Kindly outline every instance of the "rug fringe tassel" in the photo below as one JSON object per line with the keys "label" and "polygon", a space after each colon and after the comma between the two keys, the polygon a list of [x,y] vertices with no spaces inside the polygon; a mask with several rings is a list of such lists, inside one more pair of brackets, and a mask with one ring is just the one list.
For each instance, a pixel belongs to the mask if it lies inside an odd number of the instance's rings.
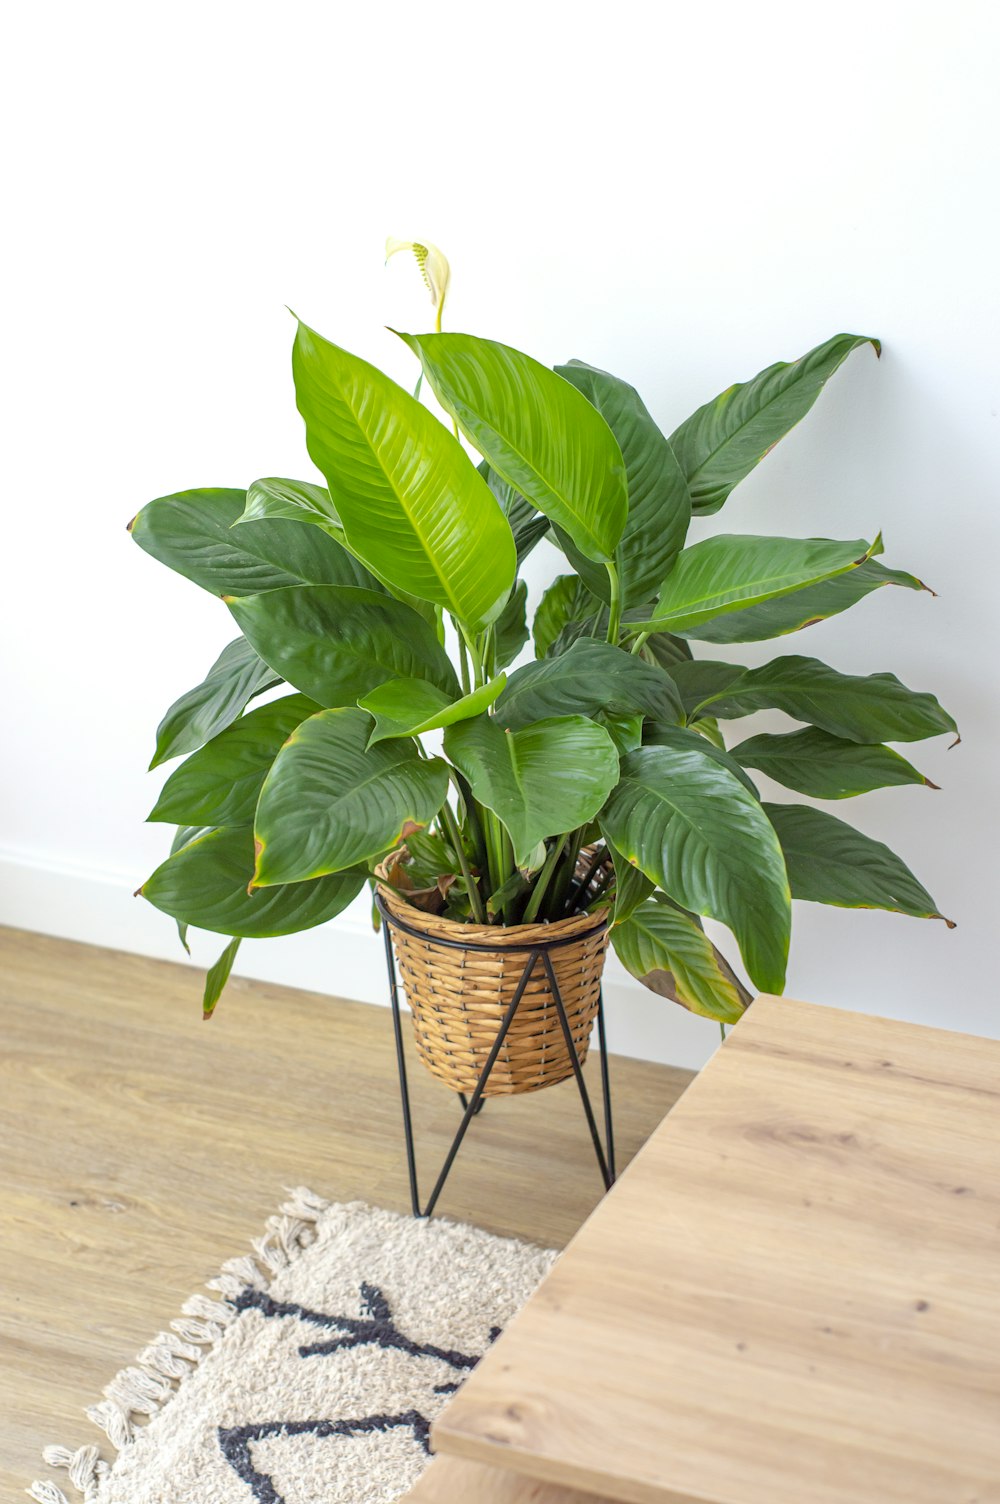
{"label": "rug fringe tassel", "polygon": [[[267,1221],[265,1235],[252,1243],[254,1254],[226,1260],[218,1276],[206,1282],[206,1288],[223,1297],[219,1300],[197,1293],[183,1304],[180,1317],[171,1323],[171,1332],[161,1332],[138,1356],[135,1363],[122,1369],[103,1390],[104,1399],[84,1410],[87,1417],[103,1431],[117,1453],[134,1440],[136,1419],[153,1417],[168,1403],[205,1354],[221,1337],[236,1315],[232,1302],[247,1285],[263,1291],[315,1238],[315,1223],[330,1204],[303,1186],[288,1190],[289,1200]],[[46,1447],[42,1456],[50,1467],[68,1470],[70,1484],[83,1496],[84,1504],[99,1504],[100,1483],[111,1467],[94,1444],[73,1451],[59,1446]],[[65,1493],[50,1480],[37,1480],[25,1492],[38,1504],[70,1504]]]}

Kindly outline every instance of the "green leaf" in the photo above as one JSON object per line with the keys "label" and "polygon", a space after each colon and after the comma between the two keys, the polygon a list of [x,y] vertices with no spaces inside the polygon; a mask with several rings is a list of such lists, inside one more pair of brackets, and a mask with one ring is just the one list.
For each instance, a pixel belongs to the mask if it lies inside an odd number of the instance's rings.
{"label": "green leaf", "polygon": [[594,611],[595,599],[590,589],[577,574],[559,576],[545,591],[536,610],[532,630],[536,654],[539,659],[546,657],[568,624],[585,618]]}
{"label": "green leaf", "polygon": [[323,706],[354,706],[358,699],[388,680],[399,678],[425,679],[455,699],[461,692],[453,668],[433,629],[414,610],[387,596],[355,587],[299,586],[227,602],[237,623],[263,659],[295,687]]}
{"label": "green leaf", "polygon": [[314,529],[304,530],[284,516],[253,521],[236,530],[233,525],[242,517],[247,493],[238,489],[199,489],[162,497],[148,503],[129,524],[132,537],[151,556],[215,595],[248,595],[303,583],[324,584],[369,583],[353,558],[333,539]]}
{"label": "green leaf", "polygon": [[[202,827],[179,826],[176,831],[170,849],[170,856],[174,854],[198,836],[207,833],[206,828]],[[190,946],[188,942],[188,934],[189,926],[181,920],[175,921],[179,939],[185,952],[190,955]]]}
{"label": "green leaf", "polygon": [[467,334],[400,335],[417,355],[440,403],[498,474],[566,532],[584,555],[601,563],[612,560],[628,516],[624,465],[618,444],[606,422],[571,384],[517,349]]}
{"label": "green leaf", "polygon": [[[931,694],[909,690],[891,673],[879,673],[867,676],[844,675],[816,659],[794,655],[776,659],[760,668],[732,673],[733,665],[679,665],[673,674],[682,691],[686,680],[698,679],[703,689],[714,671],[715,686],[696,708],[721,718],[737,718],[761,709],[776,709],[848,740],[868,744],[885,741],[909,742],[956,729],[954,720]],[[700,675],[688,673],[696,667]]]}
{"label": "green leaf", "polygon": [[299,410],[305,420],[308,452],[328,483],[333,506],[349,545],[375,573],[393,585],[447,609],[471,630],[479,630],[501,612],[513,583],[517,558],[510,527],[486,485],[452,434],[423,406],[372,365],[330,343],[300,322],[293,349],[293,371]]}
{"label": "green leaf", "polygon": [[192,751],[222,731],[241,715],[251,698],[280,683],[281,679],[259,656],[244,638],[240,637],[227,645],[214,663],[203,681],[180,697],[168,710],[158,726],[155,752],[150,765],[152,769],[173,758]]}
{"label": "green leaf", "polygon": [[673,681],[662,670],[612,645],[585,639],[577,642],[559,656],[524,665],[509,677],[507,686],[497,702],[495,714],[502,724],[516,729],[541,719],[570,714],[594,715],[600,710],[615,715],[641,711],[665,721],[682,718],[682,709]]}
{"label": "green leaf", "polygon": [[344,872],[312,882],[304,882],[247,893],[254,869],[253,831],[243,827],[214,830],[191,841],[156,870],[139,891],[153,906],[187,924],[239,938],[263,938],[294,933],[322,924],[346,908],[364,886],[365,872]]}
{"label": "green leaf", "polygon": [[148,819],[205,827],[251,825],[260,789],[267,771],[289,733],[301,722],[321,707],[303,695],[285,696],[242,716],[187,759],[168,778]]}
{"label": "green leaf", "polygon": [[764,734],[748,739],[733,749],[732,757],[744,765],[758,769],[785,787],[815,798],[842,799],[884,787],[913,784],[937,787],[898,753],[881,744],[868,745],[840,738],[811,725],[797,732],[780,735]]}
{"label": "green leaf", "polygon": [[254,832],[257,855],[253,886],[297,883],[347,869],[381,855],[414,830],[423,829],[440,810],[448,790],[448,768],[440,758],[422,759],[413,743],[403,740],[366,747],[372,724],[368,714],[354,707],[324,710],[294,729],[269,771],[258,801]]}
{"label": "green leaf", "polygon": [[627,860],[605,835],[605,842],[611,854],[615,872],[615,890],[612,923],[617,926],[625,922],[632,914],[653,893],[655,885],[637,866]]}
{"label": "green leaf", "polygon": [[445,728],[444,751],[471,786],[474,797],[497,815],[511,836],[516,864],[524,867],[534,847],[548,836],[565,834],[595,817],[618,777],[618,757],[609,735],[600,727],[581,716],[544,719],[515,732],[505,731],[497,720],[484,716]]}
{"label": "green leaf", "polygon": [[673,747],[677,751],[692,750],[714,761],[739,780],[752,796],[759,799],[758,791],[739,761],[713,740],[707,737],[699,730],[646,720],[643,727],[642,740],[644,745]]}
{"label": "green leaf", "polygon": [[494,660],[497,671],[505,668],[516,658],[528,639],[527,614],[527,584],[522,580],[518,580],[504,609],[494,625]]}
{"label": "green leaf", "polygon": [[375,717],[375,726],[367,745],[372,746],[384,740],[418,735],[480,714],[494,702],[506,685],[506,675],[502,673],[487,684],[455,700],[426,681],[411,679],[399,679],[387,681],[359,700],[358,705]]}
{"label": "green leaf", "polygon": [[642,744],[644,719],[641,712],[634,713],[614,714],[601,710],[594,714],[593,719],[607,730],[621,756]]}
{"label": "green leaf", "polygon": [[790,897],[780,846],[760,804],[734,776],[713,757],[710,745],[706,741],[698,748],[642,747],[623,758],[620,782],[610,796],[601,823],[614,845],[683,908],[725,922],[735,934],[751,978],[760,989],[779,993],[783,987],[790,932]]}
{"label": "green leaf", "polygon": [[881,347],[876,339],[840,333],[792,363],[778,362],[745,383],[735,385],[698,410],[672,434],[669,441],[690,486],[694,513],[704,515],[718,511],[732,490],[810,409],[825,383],[853,350],[870,342],[878,355]]}
{"label": "green leaf", "polygon": [[870,545],[863,539],[841,542],[829,540],[764,537],[748,535],[719,535],[702,541],[683,551],[662,586],[659,600],[650,622],[641,625],[653,628],[662,627],[674,633],[696,630],[702,623],[793,592],[857,567],[882,548],[880,538]]}
{"label": "green leaf", "polygon": [[509,522],[514,537],[518,564],[519,568],[537,544],[549,531],[549,519],[491,468],[488,461],[484,460],[476,467],[489,486]]}
{"label": "green leaf", "polygon": [[667,632],[656,632],[649,637],[642,650],[644,656],[647,656],[671,673],[678,663],[690,661],[692,657],[691,648],[683,637],[673,635]]}
{"label": "green leaf", "polygon": [[616,926],[611,933],[612,944],[626,969],[653,991],[681,1004],[696,1014],[726,1023],[738,1022],[751,998],[723,957],[694,918],[670,904],[655,900],[642,904],[625,923]]}
{"label": "green leaf", "polygon": [[203,997],[203,1018],[207,1020],[212,1016],[218,1001],[229,979],[235,959],[241,943],[240,938],[233,938],[218,959],[208,971],[206,975]]}
{"label": "green leaf", "polygon": [[889,584],[915,590],[929,589],[918,578],[903,571],[888,569],[875,559],[869,559],[848,572],[784,596],[723,615],[686,630],[688,636],[705,641],[728,643],[768,640],[809,627],[850,608],[877,589]]}
{"label": "green leaf", "polygon": [[955,928],[953,921],[944,918],[932,898],[898,856],[886,846],[831,815],[805,806],[768,804],[763,807],[780,839],[794,898],[847,908],[879,908],[918,917],[943,919],[949,928]]}
{"label": "green leaf", "polygon": [[253,520],[281,518],[311,523],[321,528],[344,546],[345,536],[342,523],[333,505],[328,489],[313,483],[270,477],[254,481],[247,491],[244,513],[237,519],[237,524],[244,524]]}
{"label": "green leaf", "polygon": [[[729,690],[730,686],[739,682],[747,671],[744,666],[715,660],[695,659],[679,659],[668,669],[679,695],[686,715],[691,718],[702,704],[710,704]],[[650,646],[655,640],[651,637],[645,647]]]}
{"label": "green leaf", "polygon": [[[619,444],[627,473],[628,515],[617,553],[624,606],[639,605],[657,590],[682,548],[691,517],[691,499],[686,480],[669,443],[655,423],[635,389],[622,380],[598,368],[576,360],[555,368],[557,373],[573,384],[603,416]],[[566,551],[578,573],[584,578],[592,591],[606,601],[610,598],[607,570],[597,569],[570,544]]]}

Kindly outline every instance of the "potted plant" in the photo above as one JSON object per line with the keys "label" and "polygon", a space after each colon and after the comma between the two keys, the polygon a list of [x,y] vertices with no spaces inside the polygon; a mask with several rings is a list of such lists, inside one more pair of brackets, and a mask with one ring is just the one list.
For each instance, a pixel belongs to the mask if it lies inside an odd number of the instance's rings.
{"label": "potted plant", "polygon": [[[553,955],[580,1059],[586,1049],[608,936],[626,968],[655,991],[723,1025],[738,1020],[752,994],[703,931],[704,916],[728,926],[754,989],[783,990],[793,898],[941,918],[929,893],[889,849],[812,805],[761,802],[754,771],[812,798],[835,800],[926,778],[889,744],[956,730],[939,701],[886,673],[847,675],[811,656],[783,651],[757,669],[712,656],[713,647],[782,638],[845,610],[887,584],[922,591],[919,579],[881,563],[882,540],[716,535],[688,542],[691,521],[710,515],[806,411],[850,352],[878,341],[845,333],[720,394],[665,436],[628,382],[579,360],[550,370],[520,351],[473,335],[439,332],[448,265],[433,248],[415,248],[436,304],[435,333],[403,336],[452,427],[373,366],[297,321],[292,376],[317,480],[258,479],[246,490],[199,489],[152,500],[130,524],[138,545],[223,601],[239,631],[200,684],[170,708],[159,728],[153,767],[184,754],[149,817],[179,826],[171,854],[139,891],[174,919],[230,937],[206,984],[205,1015],[215,1006],[241,938],[288,934],[331,920],[372,881],[388,914],[406,926],[397,946],[424,1059],[458,1091],[474,1082],[534,936],[567,941]],[[564,1077],[574,1065],[549,1015],[550,975],[541,966],[527,988],[524,1031],[510,1037],[487,1090],[527,1090]],[[544,536],[567,562],[529,617],[520,565]],[[765,707],[785,712],[801,728],[735,742],[728,724]],[[531,633],[535,658],[512,670]],[[286,692],[252,708],[255,698],[279,686]]]}

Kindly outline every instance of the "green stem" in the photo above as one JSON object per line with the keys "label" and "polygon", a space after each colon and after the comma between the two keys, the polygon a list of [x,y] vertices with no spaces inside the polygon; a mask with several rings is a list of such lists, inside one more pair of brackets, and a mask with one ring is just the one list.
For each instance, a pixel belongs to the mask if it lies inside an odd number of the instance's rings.
{"label": "green stem", "polygon": [[568,834],[561,837],[551,849],[542,868],[538,880],[525,908],[522,922],[526,924],[532,922],[537,915],[543,898],[550,882],[557,863],[569,836]]}
{"label": "green stem", "polygon": [[549,919],[564,917],[562,913],[578,861],[583,831],[582,826],[569,836],[546,910]]}
{"label": "green stem", "polygon": [[475,688],[480,688],[486,682],[484,672],[482,657],[475,640],[467,631],[464,624],[460,624],[461,632],[469,652],[474,671],[474,680]]}
{"label": "green stem", "polygon": [[621,616],[621,588],[619,575],[616,567],[611,561],[607,561],[606,566],[610,583],[610,600],[607,642],[617,646],[620,632]]}
{"label": "green stem", "polygon": [[652,631],[646,631],[637,636],[630,650],[633,655],[639,654],[650,636],[652,635]]}
{"label": "green stem", "polygon": [[479,923],[486,924],[486,917],[478,887],[472,875],[459,826],[447,800],[442,807],[441,813],[449,836],[457,854],[463,877],[466,883],[473,913]]}
{"label": "green stem", "polygon": [[726,1028],[725,1023],[720,1020],[720,1030],[722,1042],[725,1042],[726,1037]]}
{"label": "green stem", "polygon": [[463,694],[469,694],[471,686],[468,654],[464,638],[459,630],[458,640],[460,671]]}

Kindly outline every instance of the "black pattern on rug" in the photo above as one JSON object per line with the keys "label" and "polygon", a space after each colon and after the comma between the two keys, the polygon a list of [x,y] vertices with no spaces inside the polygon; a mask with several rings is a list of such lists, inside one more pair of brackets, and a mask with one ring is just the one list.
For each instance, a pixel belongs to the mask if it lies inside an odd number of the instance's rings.
{"label": "black pattern on rug", "polygon": [[[299,1356],[306,1359],[368,1345],[443,1362],[463,1374],[474,1369],[482,1354],[469,1354],[410,1339],[396,1326],[388,1300],[380,1288],[363,1281],[360,1287],[362,1317],[334,1315],[309,1309],[293,1302],[274,1301],[267,1293],[249,1286],[230,1302],[238,1313],[255,1309],[266,1319],[295,1319],[313,1326],[337,1331],[343,1334],[330,1340],[299,1345]],[[270,1421],[230,1428],[218,1428],[219,1446],[227,1462],[252,1491],[256,1504],[286,1504],[269,1475],[259,1472],[254,1465],[251,1450],[253,1443],[272,1436],[314,1435],[318,1439],[334,1436],[350,1437],[409,1427],[415,1440],[429,1456],[430,1420],[415,1408],[397,1415],[378,1414],[350,1419],[309,1421]],[[452,1394],[460,1386],[456,1381],[434,1386],[434,1394]],[[489,1342],[494,1342],[501,1329],[490,1327]]]}

